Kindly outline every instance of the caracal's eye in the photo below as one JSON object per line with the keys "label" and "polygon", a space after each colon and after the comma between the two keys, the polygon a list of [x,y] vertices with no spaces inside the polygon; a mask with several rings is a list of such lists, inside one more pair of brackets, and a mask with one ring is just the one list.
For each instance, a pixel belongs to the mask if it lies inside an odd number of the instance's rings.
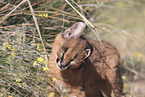
{"label": "caracal's eye", "polygon": [[73,59],[76,59],[78,55],[79,54],[76,54]]}
{"label": "caracal's eye", "polygon": [[67,52],[68,48],[65,48],[64,51],[64,53]]}
{"label": "caracal's eye", "polygon": [[59,58],[57,58],[56,60],[57,64],[59,62]]}

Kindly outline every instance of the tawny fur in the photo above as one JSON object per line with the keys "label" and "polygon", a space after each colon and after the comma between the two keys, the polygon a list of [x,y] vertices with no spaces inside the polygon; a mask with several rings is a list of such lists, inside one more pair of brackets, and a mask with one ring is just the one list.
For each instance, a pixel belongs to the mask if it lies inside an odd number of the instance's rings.
{"label": "tawny fur", "polygon": [[[50,58],[50,62],[49,67],[51,72],[49,75],[50,77],[54,77],[58,79],[62,79],[65,83],[66,87],[70,89],[70,93],[73,93],[75,96],[80,97],[103,97],[105,94],[107,97],[111,97],[112,90],[115,96],[116,97],[121,97],[122,95],[123,85],[121,72],[120,67],[120,55],[117,49],[109,43],[105,41],[97,41],[93,40],[89,41],[81,36],[81,37],[74,39],[66,39],[59,34],[54,41],[52,51]],[[93,50],[92,55],[88,58],[85,60],[79,61],[82,63],[80,64],[76,64],[76,69],[70,68],[66,70],[59,70],[56,66],[56,55],[58,52],[58,57],[61,51],[61,50],[69,47],[70,51],[69,53],[69,51],[65,54],[67,54],[64,58],[64,60],[68,60],[66,59],[69,58],[73,57],[75,52],[82,52],[81,54],[83,54],[83,51],[87,43],[88,43],[92,46]],[[79,60],[81,60],[81,57],[78,57]]]}

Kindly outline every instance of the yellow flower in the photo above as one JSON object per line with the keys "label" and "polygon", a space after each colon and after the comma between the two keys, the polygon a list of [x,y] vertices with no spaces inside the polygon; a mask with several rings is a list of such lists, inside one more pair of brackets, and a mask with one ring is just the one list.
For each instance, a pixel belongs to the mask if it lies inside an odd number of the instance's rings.
{"label": "yellow flower", "polygon": [[128,78],[126,76],[122,76],[122,79],[125,80]]}
{"label": "yellow flower", "polygon": [[12,46],[13,49],[11,50],[16,50],[16,48]]}
{"label": "yellow flower", "polygon": [[14,51],[13,53],[12,51],[11,55],[15,57],[16,56]]}
{"label": "yellow flower", "polygon": [[39,63],[43,63],[44,62],[44,58],[40,57],[37,59]]}
{"label": "yellow flower", "polygon": [[45,64],[47,64],[45,60],[44,63]]}
{"label": "yellow flower", "polygon": [[52,78],[53,81],[57,81],[57,79],[56,78]]}
{"label": "yellow flower", "polygon": [[125,61],[122,63],[125,65],[127,65],[127,62]]}
{"label": "yellow flower", "polygon": [[50,92],[48,97],[54,97],[54,92]]}
{"label": "yellow flower", "polygon": [[21,87],[23,86],[19,83],[18,82],[19,87]]}
{"label": "yellow flower", "polygon": [[10,47],[11,45],[10,46],[8,42],[7,41],[6,47]]}
{"label": "yellow flower", "polygon": [[132,56],[139,58],[139,59],[143,57],[143,54],[142,54],[138,52],[134,52],[133,51]]}
{"label": "yellow flower", "polygon": [[40,51],[40,48],[39,50],[40,46],[38,42],[37,46],[37,50]]}
{"label": "yellow flower", "polygon": [[139,59],[143,57],[143,54],[139,53],[137,54],[139,55],[137,55]]}
{"label": "yellow flower", "polygon": [[10,97],[14,97],[12,96],[7,96]]}
{"label": "yellow flower", "polygon": [[8,41],[6,45],[7,48],[11,49],[11,45],[9,45]]}
{"label": "yellow flower", "polygon": [[48,14],[43,14],[44,17],[48,17]]}
{"label": "yellow flower", "polygon": [[49,68],[47,67],[43,67],[43,71],[49,71]]}
{"label": "yellow flower", "polygon": [[16,82],[20,82],[22,80],[20,79],[16,79]]}
{"label": "yellow flower", "polygon": [[27,84],[24,82],[21,84],[24,86]]}
{"label": "yellow flower", "polygon": [[42,17],[43,16],[40,12],[38,16]]}

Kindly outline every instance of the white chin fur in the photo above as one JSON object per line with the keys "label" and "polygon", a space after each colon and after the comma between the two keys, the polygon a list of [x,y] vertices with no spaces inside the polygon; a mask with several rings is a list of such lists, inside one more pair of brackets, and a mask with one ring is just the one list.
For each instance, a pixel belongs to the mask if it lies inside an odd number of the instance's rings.
{"label": "white chin fur", "polygon": [[57,68],[60,70],[66,70],[70,67],[68,66],[67,66],[63,68],[62,66],[62,68],[58,65],[60,64],[56,64]]}

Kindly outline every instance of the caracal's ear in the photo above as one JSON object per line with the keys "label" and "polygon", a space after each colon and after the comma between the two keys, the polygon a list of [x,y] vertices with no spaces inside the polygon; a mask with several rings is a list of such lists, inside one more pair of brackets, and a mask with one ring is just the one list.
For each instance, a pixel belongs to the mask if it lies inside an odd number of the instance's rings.
{"label": "caracal's ear", "polygon": [[74,24],[68,29],[64,32],[62,34],[63,37],[70,39],[78,38],[82,33],[84,29],[86,26],[86,24],[82,22],[78,22]]}
{"label": "caracal's ear", "polygon": [[89,44],[87,44],[87,47],[85,49],[86,55],[84,59],[85,61],[90,55],[91,57],[91,55],[93,51],[93,47]]}

